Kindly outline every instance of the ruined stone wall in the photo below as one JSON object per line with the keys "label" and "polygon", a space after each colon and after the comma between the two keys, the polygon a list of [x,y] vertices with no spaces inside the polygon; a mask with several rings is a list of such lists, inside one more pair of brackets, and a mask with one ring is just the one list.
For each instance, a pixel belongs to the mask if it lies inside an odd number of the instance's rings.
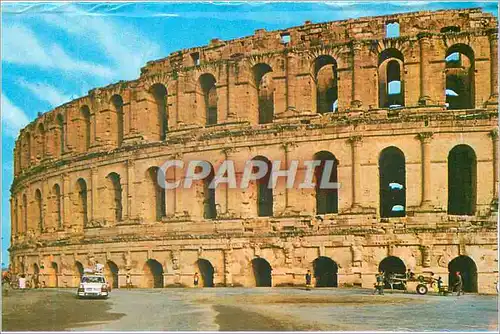
{"label": "ruined stone wall", "polygon": [[[379,264],[385,257],[398,257],[413,271],[439,273],[447,280],[448,264],[458,256],[469,256],[477,265],[479,291],[492,291],[496,275],[496,205],[498,196],[497,139],[498,106],[497,23],[494,17],[477,9],[424,12],[314,24],[271,32],[259,29],[254,36],[228,41],[212,40],[208,46],[179,51],[164,59],[147,63],[138,79],[92,90],[89,94],[42,115],[21,131],[14,150],[15,179],[12,188],[12,262],[16,270],[33,272],[35,263],[54,285],[77,285],[79,268],[97,260],[117,267],[120,285],[128,271],[138,287],[154,284],[148,259],[161,264],[163,284],[191,284],[194,271],[202,271],[198,259],[211,261],[215,284],[255,286],[252,261],[262,257],[272,266],[272,285],[303,283],[303,274],[319,256],[333,259],[338,266],[338,284],[372,285]],[[165,213],[158,218],[156,190],[151,171],[168,159],[207,160],[217,169],[223,160],[235,160],[237,172],[243,170],[244,162],[260,155],[272,161],[280,160],[282,169],[293,160],[312,160],[317,152],[330,151],[338,161],[338,212],[318,215],[315,189],[287,189],[282,178],[273,192],[273,217],[258,217],[256,184],[244,190],[219,187],[215,190],[216,219],[204,219],[204,191],[202,181],[190,189],[167,190],[164,200]],[[472,214],[450,214],[448,174],[450,152],[458,146],[471,148],[475,159],[474,206]],[[383,151],[394,146],[404,154],[406,204],[404,217],[381,218],[380,159]],[[399,23],[399,37],[386,37],[387,24]],[[168,172],[168,180],[182,180],[185,169]],[[398,94],[389,94],[390,82],[398,81],[401,88]],[[445,94],[447,88],[454,89],[462,100]],[[457,53],[459,61],[447,59]],[[457,72],[467,79],[457,81]],[[305,172],[301,166],[298,178]]]}

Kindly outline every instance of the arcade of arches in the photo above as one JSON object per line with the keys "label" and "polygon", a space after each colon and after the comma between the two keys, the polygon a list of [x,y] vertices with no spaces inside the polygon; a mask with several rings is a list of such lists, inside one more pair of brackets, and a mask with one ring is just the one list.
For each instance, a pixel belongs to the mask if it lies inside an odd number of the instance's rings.
{"label": "arcade of arches", "polygon": [[[122,287],[129,273],[134,286],[156,288],[174,285],[192,286],[196,271],[204,287],[302,285],[306,271],[311,269],[316,287],[355,285],[372,288],[376,271],[434,273],[453,284],[453,271],[463,272],[466,291],[494,292],[497,279],[498,161],[498,34],[496,17],[479,9],[410,13],[307,25],[276,31],[257,30],[254,35],[231,41],[212,40],[208,46],[182,50],[162,59],[147,63],[138,78],[91,90],[89,94],[41,115],[19,132],[14,151],[14,181],[11,188],[11,260],[13,271],[33,273],[36,268],[49,286],[75,286],[92,257],[105,265],[105,273],[114,287]],[[293,187],[288,187],[284,176],[279,177],[274,188],[269,188],[270,172],[244,189],[221,185],[214,190],[208,186],[224,160],[234,161],[236,179],[240,181],[243,167],[249,159],[271,165],[278,161],[281,172],[299,162]],[[169,168],[163,176],[158,167],[173,158],[185,161],[201,160],[211,164],[213,170],[202,180],[194,180],[191,188],[162,189],[157,183],[159,175],[172,183],[186,181],[185,168]],[[316,185],[321,179],[339,186],[324,190]],[[389,24],[399,27],[397,35],[386,36]],[[320,160],[310,174],[305,161]],[[283,44],[278,36],[287,32],[290,40]],[[314,185],[300,188],[303,181]]]}

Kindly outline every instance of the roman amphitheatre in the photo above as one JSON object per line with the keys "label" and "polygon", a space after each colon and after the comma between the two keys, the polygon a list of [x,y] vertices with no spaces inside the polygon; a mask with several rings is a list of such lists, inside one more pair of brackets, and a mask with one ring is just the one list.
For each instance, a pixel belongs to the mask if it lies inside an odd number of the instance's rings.
{"label": "roman amphitheatre", "polygon": [[[11,189],[11,268],[16,273],[38,274],[48,287],[76,287],[84,269],[100,262],[114,288],[123,287],[128,273],[135,287],[193,286],[193,274],[199,272],[202,286],[302,286],[307,269],[313,271],[313,283],[318,287],[373,286],[377,270],[434,274],[452,285],[455,270],[463,273],[465,292],[493,293],[498,276],[497,238],[498,180],[498,34],[496,17],[479,9],[416,12],[323,23],[305,21],[304,25],[276,31],[256,30],[254,35],[228,41],[213,38],[208,45],[181,50],[144,65],[138,78],[90,90],[88,94],[42,114],[21,130],[14,149],[15,177]],[[262,181],[252,181],[247,189],[207,186],[214,174],[193,182],[194,187],[163,190],[156,181],[159,166],[171,159],[208,161],[215,170],[223,160],[232,160],[240,171],[247,160],[280,161],[283,170],[293,161],[317,160],[335,162],[328,179],[341,185],[339,189],[287,188],[283,177],[272,190]],[[170,168],[165,179],[174,182],[184,178],[184,169]],[[315,171],[315,180],[323,176],[323,163]]]}

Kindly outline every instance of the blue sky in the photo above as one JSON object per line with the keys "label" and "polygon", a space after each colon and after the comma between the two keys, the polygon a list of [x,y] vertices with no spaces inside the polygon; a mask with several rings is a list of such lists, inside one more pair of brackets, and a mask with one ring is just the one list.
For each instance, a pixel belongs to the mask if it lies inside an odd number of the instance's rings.
{"label": "blue sky", "polygon": [[2,263],[8,263],[8,249],[10,238],[10,187],[13,177],[12,154],[15,140],[20,129],[36,118],[37,114],[46,112],[74,98],[85,95],[90,89],[121,80],[130,80],[139,76],[140,69],[147,61],[168,56],[172,52],[180,49],[208,44],[211,38],[230,39],[251,35],[256,29],[263,28],[270,30],[300,25],[309,20],[315,23],[343,19],[413,11],[476,7],[482,7],[485,11],[497,14],[497,2],[436,2],[420,1],[365,3],[345,2],[267,3],[152,3],[2,3],[2,34],[1,39],[2,61],[2,91],[1,95],[2,133]]}

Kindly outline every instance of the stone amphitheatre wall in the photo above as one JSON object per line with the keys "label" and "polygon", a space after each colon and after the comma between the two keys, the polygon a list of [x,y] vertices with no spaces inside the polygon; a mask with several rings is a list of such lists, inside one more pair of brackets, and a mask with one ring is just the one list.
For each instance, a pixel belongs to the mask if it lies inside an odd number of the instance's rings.
{"label": "stone amphitheatre wall", "polygon": [[[359,285],[370,287],[381,262],[398,272],[402,266],[417,272],[435,272],[448,281],[448,271],[465,270],[471,291],[491,292],[497,279],[498,109],[498,31],[496,18],[477,9],[400,14],[306,25],[278,31],[257,30],[253,36],[228,41],[212,40],[209,45],[175,52],[166,58],[146,63],[138,79],[98,88],[39,117],[21,131],[14,150],[15,179],[11,189],[11,262],[15,271],[41,274],[50,286],[75,286],[82,269],[98,261],[105,264],[108,277],[123,286],[126,273],[130,273],[136,286],[192,285],[193,272],[201,272],[204,284],[245,286],[301,284],[306,270],[314,270],[318,285]],[[239,173],[250,158],[280,160],[282,170],[293,160],[304,161],[322,156],[335,161],[335,177],[341,186],[337,192],[327,194],[311,189],[286,188],[282,177],[267,198],[257,183],[251,183],[249,189],[229,189],[222,185],[211,194],[200,180],[191,189],[160,190],[154,182],[158,166],[170,159],[209,161],[216,170],[223,160],[233,160]],[[388,193],[386,187],[392,176],[404,189],[398,193]],[[167,180],[183,180],[185,169],[169,169]],[[395,195],[404,211],[392,212]],[[306,173],[303,165],[298,171],[298,179]]]}

